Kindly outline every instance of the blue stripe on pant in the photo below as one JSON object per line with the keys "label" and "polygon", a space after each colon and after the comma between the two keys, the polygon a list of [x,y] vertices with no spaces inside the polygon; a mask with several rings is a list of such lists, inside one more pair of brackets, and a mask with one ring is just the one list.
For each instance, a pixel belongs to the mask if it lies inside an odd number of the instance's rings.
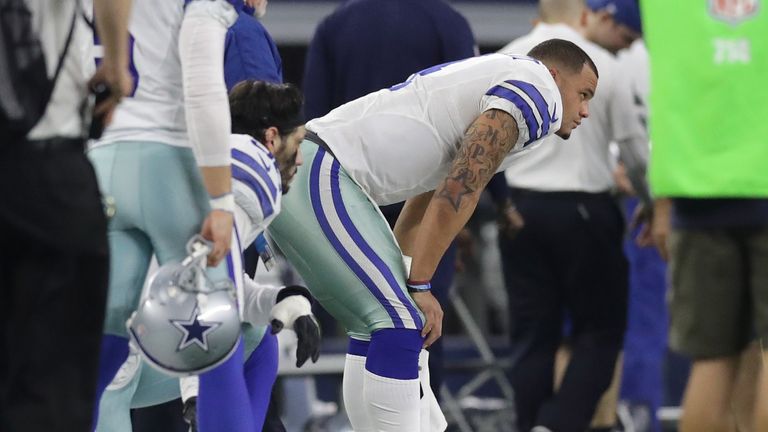
{"label": "blue stripe on pant", "polygon": [[344,205],[339,184],[339,170],[340,166],[337,160],[333,161],[331,173],[331,190],[333,198],[334,206],[345,228],[352,238],[355,243],[374,264],[384,277],[400,302],[406,306],[411,317],[418,328],[424,327],[420,317],[416,310],[412,307],[406,298],[406,294],[401,290],[396,279],[391,270],[383,260],[376,253],[365,240],[352,221],[348,212]]}
{"label": "blue stripe on pant", "polygon": [[[319,149],[312,164],[310,179],[310,192],[313,209],[326,237],[345,262],[385,308],[393,321],[395,328],[421,328],[423,324],[418,313],[405,296],[391,270],[366,241],[354,225],[344,205],[339,184],[339,162],[329,157],[323,149]],[[384,292],[386,288],[376,284],[373,278],[380,279],[377,275],[368,274],[356,259],[352,257],[349,249],[342,242],[334,229],[338,231],[340,227],[333,227],[329,221],[328,215],[334,216],[340,220],[344,231],[344,235],[350,237],[354,244],[375,267],[401,304],[406,306],[411,319],[416,325],[405,323],[390,300]],[[326,158],[331,159],[330,186],[333,204],[329,206],[323,204],[321,196],[321,166]]]}

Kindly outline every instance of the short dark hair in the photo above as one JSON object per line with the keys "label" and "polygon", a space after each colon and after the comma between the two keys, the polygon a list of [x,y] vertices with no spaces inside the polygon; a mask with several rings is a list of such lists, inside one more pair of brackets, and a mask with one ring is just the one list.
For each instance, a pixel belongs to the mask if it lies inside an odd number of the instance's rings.
{"label": "short dark hair", "polygon": [[580,73],[585,64],[590,67],[597,77],[599,77],[598,69],[588,54],[575,44],[569,41],[558,39],[550,39],[537,45],[530,50],[527,55],[540,61],[548,65],[553,64],[561,67],[573,73]]}
{"label": "short dark hair", "polygon": [[245,80],[235,85],[230,92],[229,96],[232,132],[238,134],[247,134],[262,142],[264,141],[265,130],[270,127],[276,127],[282,136],[288,135],[304,124],[303,111],[303,97],[301,91],[294,85],[289,83],[279,84],[256,80]]}

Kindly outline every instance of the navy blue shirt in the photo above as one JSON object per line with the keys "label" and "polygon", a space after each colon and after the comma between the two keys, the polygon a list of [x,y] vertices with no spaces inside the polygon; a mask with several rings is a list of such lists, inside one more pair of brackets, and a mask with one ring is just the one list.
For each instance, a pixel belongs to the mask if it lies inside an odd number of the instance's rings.
{"label": "navy blue shirt", "polygon": [[466,19],[442,0],[350,0],[342,5],[320,23],[308,50],[304,79],[305,109],[307,119],[323,116],[333,109],[351,100],[404,81],[413,73],[434,65],[470,57],[476,54],[474,37]]}
{"label": "navy blue shirt", "polygon": [[282,83],[282,62],[275,43],[264,27],[252,14],[253,10],[245,6],[240,2],[234,2],[238,11],[238,17],[235,23],[227,31],[225,42],[225,62],[224,70],[226,86],[229,91],[239,82],[248,79],[254,79],[276,83]]}

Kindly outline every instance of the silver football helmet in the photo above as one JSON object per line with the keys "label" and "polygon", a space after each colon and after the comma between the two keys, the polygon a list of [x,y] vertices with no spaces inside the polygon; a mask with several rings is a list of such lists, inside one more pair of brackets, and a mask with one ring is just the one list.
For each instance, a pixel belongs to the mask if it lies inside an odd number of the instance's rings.
{"label": "silver football helmet", "polygon": [[133,345],[147,362],[166,373],[178,376],[196,375],[214,368],[228,359],[234,351],[240,337],[240,322],[234,286],[229,279],[214,284],[208,277],[205,271],[206,258],[211,249],[208,242],[196,235],[187,244],[188,256],[180,263],[169,263],[162,266],[150,277],[147,289],[138,308],[127,322],[128,330]]}

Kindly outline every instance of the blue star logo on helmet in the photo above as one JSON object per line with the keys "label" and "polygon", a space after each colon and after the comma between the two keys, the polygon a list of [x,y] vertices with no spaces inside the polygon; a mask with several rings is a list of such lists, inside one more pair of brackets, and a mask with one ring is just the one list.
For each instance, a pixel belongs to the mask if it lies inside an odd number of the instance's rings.
{"label": "blue star logo on helmet", "polygon": [[194,309],[190,318],[186,320],[174,319],[169,320],[173,326],[182,333],[182,337],[177,348],[177,352],[183,350],[192,345],[196,345],[208,353],[208,338],[209,334],[217,329],[223,323],[217,322],[207,322],[199,319],[199,307],[196,303]]}

